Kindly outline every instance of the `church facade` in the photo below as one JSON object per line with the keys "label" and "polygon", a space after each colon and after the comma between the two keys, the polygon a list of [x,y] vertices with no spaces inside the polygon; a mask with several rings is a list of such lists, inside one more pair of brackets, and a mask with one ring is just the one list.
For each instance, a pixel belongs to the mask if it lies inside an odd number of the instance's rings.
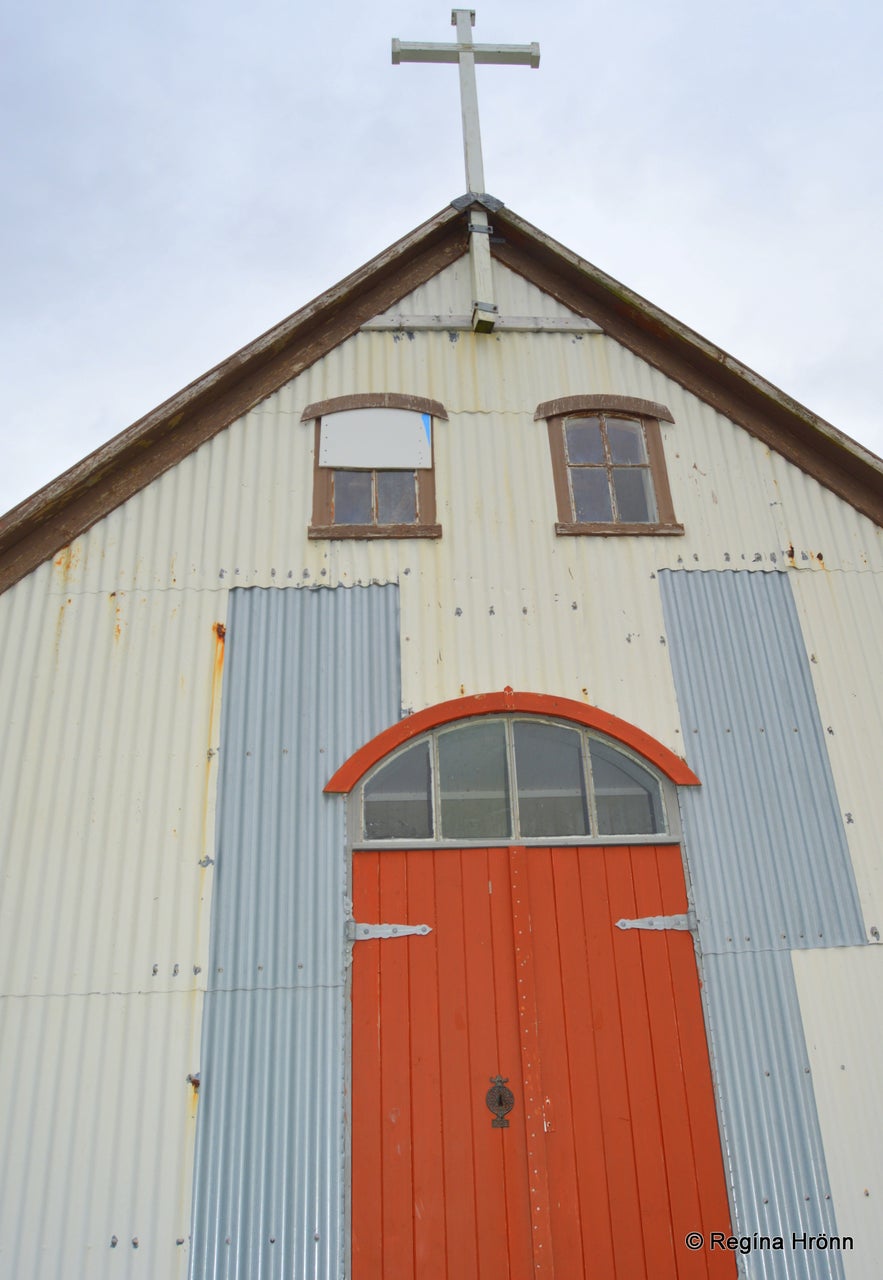
{"label": "church facade", "polygon": [[[5,767],[0,778],[0,1071],[3,1111],[0,1277],[85,1276],[278,1277],[727,1276],[875,1278],[882,1116],[876,1083],[883,891],[879,638],[883,631],[883,463],[728,356],[489,197],[458,200],[365,267],[195,383],[7,516],[0,529]],[[478,214],[489,231],[493,307],[476,327],[469,243]]]}

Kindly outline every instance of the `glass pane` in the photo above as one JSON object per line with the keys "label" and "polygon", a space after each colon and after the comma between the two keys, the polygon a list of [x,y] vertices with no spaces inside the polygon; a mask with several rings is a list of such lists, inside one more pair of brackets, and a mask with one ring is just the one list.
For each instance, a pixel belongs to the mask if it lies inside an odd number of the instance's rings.
{"label": "glass pane", "polygon": [[661,791],[658,781],[644,767],[623,754],[593,739],[590,744],[590,757],[597,813],[599,835],[640,835],[665,832],[665,827]]}
{"label": "glass pane", "polygon": [[611,458],[613,463],[646,463],[645,441],[642,425],[637,421],[621,419],[607,419],[607,432]]}
{"label": "glass pane", "polygon": [[444,839],[476,839],[509,837],[511,833],[508,769],[506,755],[505,726],[501,721],[479,721],[441,734],[438,738],[439,786],[441,801],[441,834]]}
{"label": "glass pane", "polygon": [[570,474],[575,521],[581,523],[608,522],[612,522],[612,509],[606,469],[573,467]]}
{"label": "glass pane", "polygon": [[605,463],[605,458],[599,418],[588,418],[586,419],[572,419],[567,422],[565,428],[568,462],[573,463]]}
{"label": "glass pane", "polygon": [[417,518],[416,499],[416,480],[414,471],[385,471],[381,470],[376,472],[377,489],[377,523],[382,524],[414,524]]}
{"label": "glass pane", "polygon": [[516,721],[513,726],[514,734],[520,833],[523,837],[545,837],[585,835],[589,833],[588,812],[581,752],[581,734],[577,731],[540,722]]}
{"label": "glass pane", "polygon": [[649,469],[640,467],[632,468],[614,468],[612,474],[619,520],[626,523],[651,523],[656,521],[656,510]]}
{"label": "glass pane", "polygon": [[381,768],[365,785],[363,793],[364,837],[371,840],[396,839],[432,839],[431,771],[428,740],[423,740],[406,749]]}
{"label": "glass pane", "polygon": [[365,524],[369,525],[373,523],[372,503],[372,486],[373,476],[370,471],[351,471],[335,470],[333,474],[333,524]]}

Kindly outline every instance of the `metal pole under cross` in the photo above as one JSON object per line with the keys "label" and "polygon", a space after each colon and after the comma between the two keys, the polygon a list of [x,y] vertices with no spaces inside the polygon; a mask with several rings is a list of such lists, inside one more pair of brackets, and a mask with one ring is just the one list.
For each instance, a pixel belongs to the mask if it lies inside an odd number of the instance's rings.
{"label": "metal pole under cross", "polygon": [[[459,68],[463,137],[467,192],[478,195],[484,195],[484,180],[475,71],[475,64],[528,65],[537,69],[540,57],[539,45],[477,45],[473,43],[471,29],[475,21],[475,10],[455,9],[451,19],[457,33],[457,44],[404,42],[397,39],[392,40],[392,62],[397,65],[402,62],[458,63]],[[492,331],[497,308],[494,303],[489,239],[491,230],[484,209],[473,209],[470,214],[470,252],[473,288],[472,328],[477,331]]]}

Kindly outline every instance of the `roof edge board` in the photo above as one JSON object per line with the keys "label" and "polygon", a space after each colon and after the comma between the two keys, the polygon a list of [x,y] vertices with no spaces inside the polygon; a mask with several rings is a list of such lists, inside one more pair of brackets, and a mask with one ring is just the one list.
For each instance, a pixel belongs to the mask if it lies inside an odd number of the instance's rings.
{"label": "roof edge board", "polygon": [[497,225],[504,237],[492,244],[492,253],[504,264],[544,288],[564,304],[598,322],[608,334],[730,418],[879,524],[883,526],[883,460],[696,332],[506,209],[497,214]]}
{"label": "roof edge board", "polygon": [[449,207],[200,377],[0,517],[0,594],[200,445],[255,406],[360,328],[366,319],[385,310],[466,252],[466,232],[461,213]]}
{"label": "roof edge board", "polygon": [[[457,201],[192,383],[0,518],[0,592],[4,591],[122,503],[378,315],[468,251],[466,219]],[[768,445],[876,523],[883,526],[883,461],[719,348],[501,205],[494,213],[497,234],[491,249],[497,259],[580,315],[596,322],[611,336]]]}

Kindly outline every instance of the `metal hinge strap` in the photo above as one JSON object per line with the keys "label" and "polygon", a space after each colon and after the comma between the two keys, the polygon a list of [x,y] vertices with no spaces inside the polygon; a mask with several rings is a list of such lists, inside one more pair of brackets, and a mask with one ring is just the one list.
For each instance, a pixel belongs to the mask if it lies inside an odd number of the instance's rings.
{"label": "metal hinge strap", "polygon": [[378,938],[388,938],[412,935],[427,935],[433,930],[426,924],[413,925],[401,924],[368,924],[349,920],[347,924],[346,932],[348,940],[354,941]]}
{"label": "metal hinge strap", "polygon": [[623,930],[630,929],[692,931],[696,926],[696,921],[694,913],[690,912],[685,914],[649,917],[637,919],[622,919],[616,922],[616,927]]}

